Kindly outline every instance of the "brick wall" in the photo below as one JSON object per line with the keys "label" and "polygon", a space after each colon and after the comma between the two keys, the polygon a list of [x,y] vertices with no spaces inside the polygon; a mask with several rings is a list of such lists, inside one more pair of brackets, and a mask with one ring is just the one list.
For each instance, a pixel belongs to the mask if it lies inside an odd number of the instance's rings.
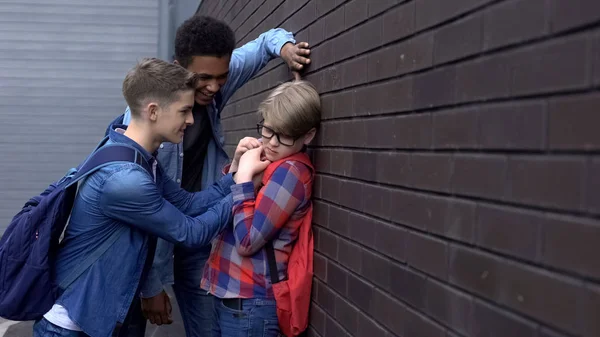
{"label": "brick wall", "polygon": [[[313,150],[317,173],[314,220],[317,245],[311,327],[312,336],[404,336],[408,337],[467,336],[523,337],[600,336],[600,131],[600,3],[596,0],[349,0],[205,0],[199,11],[229,21],[241,45],[272,27],[283,26],[311,44],[313,61],[306,77],[320,89],[324,108],[322,129]],[[254,134],[255,108],[273,86],[292,77],[279,60],[272,63],[234,96],[222,114],[230,152],[240,137]]]}

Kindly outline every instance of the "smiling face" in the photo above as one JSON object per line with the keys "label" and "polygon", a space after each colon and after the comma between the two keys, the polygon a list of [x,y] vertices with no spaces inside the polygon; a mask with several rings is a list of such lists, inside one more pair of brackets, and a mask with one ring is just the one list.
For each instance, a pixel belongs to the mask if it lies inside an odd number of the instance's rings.
{"label": "smiling face", "polygon": [[198,85],[195,97],[195,102],[200,105],[206,106],[212,103],[214,96],[226,82],[229,72],[230,55],[220,57],[212,56],[194,56],[191,63],[186,69],[198,75]]}
{"label": "smiling face", "polygon": [[194,103],[194,90],[188,90],[177,93],[177,99],[170,104],[163,107],[152,102],[150,107],[151,117],[154,123],[156,134],[161,137],[160,141],[167,141],[173,143],[179,143],[183,140],[184,132],[187,126],[192,125],[194,121],[192,112],[192,108]]}

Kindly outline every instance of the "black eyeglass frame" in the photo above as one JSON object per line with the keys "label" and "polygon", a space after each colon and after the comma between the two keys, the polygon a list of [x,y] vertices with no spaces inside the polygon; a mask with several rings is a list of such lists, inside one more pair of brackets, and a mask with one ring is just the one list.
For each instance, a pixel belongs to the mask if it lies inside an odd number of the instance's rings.
{"label": "black eyeglass frame", "polygon": [[[267,139],[271,139],[275,136],[277,137],[277,141],[282,145],[287,146],[289,147],[294,145],[295,143],[300,137],[294,137],[293,140],[292,144],[287,144],[281,141],[280,134],[276,132],[272,129],[266,126],[262,123],[257,123],[257,131],[260,136]],[[271,136],[265,136],[261,131],[262,128],[269,130],[272,134]]]}

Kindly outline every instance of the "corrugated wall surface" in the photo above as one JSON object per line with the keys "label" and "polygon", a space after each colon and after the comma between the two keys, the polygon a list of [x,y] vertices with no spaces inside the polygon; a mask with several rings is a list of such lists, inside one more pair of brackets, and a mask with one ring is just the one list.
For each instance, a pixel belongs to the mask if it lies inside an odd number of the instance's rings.
{"label": "corrugated wall surface", "polygon": [[0,5],[0,232],[29,197],[42,191],[45,187],[83,159],[101,138],[106,125],[127,106],[121,96],[121,84],[127,70],[141,57],[156,56],[158,37],[158,0],[110,0],[98,1],[76,0],[1,0]]}

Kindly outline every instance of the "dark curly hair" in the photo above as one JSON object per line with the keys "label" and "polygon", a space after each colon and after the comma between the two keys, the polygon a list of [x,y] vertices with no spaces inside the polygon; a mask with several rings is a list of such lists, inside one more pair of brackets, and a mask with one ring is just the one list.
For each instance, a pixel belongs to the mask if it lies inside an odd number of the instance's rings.
{"label": "dark curly hair", "polygon": [[177,30],[175,40],[175,58],[182,67],[186,68],[191,64],[193,56],[212,56],[221,57],[232,54],[235,47],[235,35],[232,29],[224,22],[211,17],[206,16],[196,15],[185,21]]}

